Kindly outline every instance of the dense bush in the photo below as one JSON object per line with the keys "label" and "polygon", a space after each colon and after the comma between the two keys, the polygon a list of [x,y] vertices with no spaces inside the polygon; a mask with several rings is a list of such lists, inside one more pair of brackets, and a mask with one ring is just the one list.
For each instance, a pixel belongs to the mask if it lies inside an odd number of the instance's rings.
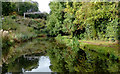
{"label": "dense bush", "polygon": [[75,36],[81,39],[96,40],[102,40],[113,41],[117,40],[118,36],[117,38],[118,34],[117,33],[119,29],[118,26],[118,2],[52,2],[48,5],[50,5],[51,10],[49,18],[47,21],[47,29],[50,30],[49,33],[50,35],[67,34],[71,34],[72,37]]}
{"label": "dense bush", "polygon": [[48,13],[43,12],[45,13],[36,14],[32,14],[26,15],[26,17],[33,18],[45,19],[46,21],[48,14]]}
{"label": "dense bush", "polygon": [[33,27],[29,27],[28,25],[25,25],[29,23],[30,22],[26,23],[23,21],[21,20],[23,19],[14,19],[14,21],[11,17],[15,16],[14,15],[12,16],[8,16],[4,18],[2,27],[4,31],[5,30],[9,32],[9,36],[10,40],[14,40],[18,42],[19,42],[30,39],[30,38],[35,37],[36,37],[36,35]]}
{"label": "dense bush", "polygon": [[12,15],[14,16],[11,16],[12,19],[16,19],[16,15]]}

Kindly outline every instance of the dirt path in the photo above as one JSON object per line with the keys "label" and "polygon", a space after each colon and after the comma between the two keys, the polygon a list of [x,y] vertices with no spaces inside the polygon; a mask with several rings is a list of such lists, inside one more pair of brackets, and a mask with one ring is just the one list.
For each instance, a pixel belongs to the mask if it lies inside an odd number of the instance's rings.
{"label": "dirt path", "polygon": [[112,42],[108,41],[110,42],[102,41],[87,41],[79,40],[77,41],[81,42],[94,45],[98,45],[105,46],[109,46],[109,48],[112,44],[113,47],[113,45],[117,45],[117,42]]}

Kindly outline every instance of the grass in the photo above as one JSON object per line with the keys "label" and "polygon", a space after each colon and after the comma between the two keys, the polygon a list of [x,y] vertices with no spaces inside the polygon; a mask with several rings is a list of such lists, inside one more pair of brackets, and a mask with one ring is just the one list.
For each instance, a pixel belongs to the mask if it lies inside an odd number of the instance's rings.
{"label": "grass", "polygon": [[[35,32],[40,30],[36,30],[36,28],[41,28],[42,26],[42,29],[44,25],[45,27],[45,21],[42,19],[35,19],[37,20],[26,18],[28,19],[24,19],[20,16],[15,16],[17,17],[13,19],[13,17],[11,16],[4,16],[4,18],[2,22],[3,22],[2,29],[6,31],[10,31],[9,32],[7,36],[2,38],[3,44],[4,46],[1,48],[10,47],[11,47],[15,46],[15,48],[18,43],[20,44],[25,42],[31,39],[31,40],[37,37],[38,35],[39,34]],[[11,52],[14,52],[14,50],[10,49],[12,48],[9,49],[7,48],[5,49]],[[19,52],[21,51],[22,53],[22,51],[25,52],[21,49],[18,51],[19,50],[16,50],[16,53],[17,51]],[[10,46],[6,45],[9,44],[10,44]],[[33,45],[30,45],[27,47],[31,46]],[[5,51],[6,52],[5,55],[8,55],[6,54],[7,52]],[[2,50],[4,51],[4,49]],[[21,53],[18,53],[19,54]]]}
{"label": "grass", "polygon": [[115,48],[108,47],[96,45],[88,44],[84,44],[86,45],[82,45],[81,47],[84,46],[85,49],[90,50],[88,49],[93,50],[96,52],[100,53],[113,59],[115,59],[119,58],[120,59],[119,53],[117,49],[119,49],[117,47]]}
{"label": "grass", "polygon": [[82,42],[95,45],[107,45],[105,46],[112,45],[116,45],[118,43],[116,42],[106,41],[94,40],[79,40],[79,42]]}
{"label": "grass", "polygon": [[72,39],[69,38],[69,36],[57,36],[55,39],[59,42],[64,44],[68,44],[68,43],[72,42]]}
{"label": "grass", "polygon": [[[81,48],[84,50],[89,50],[94,51],[98,53],[100,53],[106,56],[110,55],[108,56],[113,59],[118,59],[116,58],[120,59],[120,56],[118,50],[119,52],[119,49],[120,45],[116,44],[116,42],[112,42],[100,41],[95,41],[89,40],[91,41],[85,40],[78,40],[80,45],[80,49]],[[68,45],[66,46],[71,46],[69,45],[72,41],[73,43],[72,39],[69,38],[69,36],[58,36],[55,38],[58,42]]]}
{"label": "grass", "polygon": [[12,19],[12,16],[5,16],[3,20],[2,30],[3,28],[3,30],[12,31],[12,33],[9,33],[9,36],[10,40],[17,41],[18,42],[26,40],[33,37],[37,37],[37,35],[38,35],[42,32],[37,32],[39,31],[43,30],[41,29],[44,28],[46,23],[44,19],[28,19],[30,18],[22,19],[24,18],[20,16],[16,16],[16,18],[14,19]]}

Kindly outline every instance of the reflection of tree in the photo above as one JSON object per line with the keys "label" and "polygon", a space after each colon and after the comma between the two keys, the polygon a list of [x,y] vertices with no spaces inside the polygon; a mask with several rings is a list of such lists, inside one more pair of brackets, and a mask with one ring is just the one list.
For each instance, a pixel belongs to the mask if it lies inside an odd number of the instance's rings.
{"label": "reflection of tree", "polygon": [[[45,54],[46,53],[45,51],[55,45],[52,45],[52,41],[54,40],[48,40],[51,38],[47,39],[49,38],[39,38],[35,39],[31,41],[26,42],[19,45],[18,46],[18,47],[12,49],[16,52],[10,51],[12,52],[4,50],[4,54],[6,54],[2,56],[5,57],[5,55],[8,56],[8,55],[12,57],[8,57],[8,60],[7,58],[5,64],[6,62],[10,64],[8,65],[4,64],[3,66],[4,70],[2,71],[7,72],[22,72],[22,68],[24,68],[26,70],[30,71],[32,69],[37,67],[38,63],[38,59],[30,60],[27,59],[23,57],[20,57],[21,56],[25,54],[30,54],[31,57],[31,52],[35,54],[32,54],[32,56],[40,56]],[[7,47],[4,48],[6,49],[11,48],[7,46]],[[20,58],[18,58],[19,56]]]}
{"label": "reflection of tree", "polygon": [[[55,51],[57,52],[53,51],[53,53],[49,53],[52,55],[49,56],[51,61],[52,66],[51,64],[50,69],[54,72],[67,72],[68,70],[69,69],[65,68],[66,62],[65,62],[63,57],[62,59],[62,57],[59,53],[59,51]],[[60,50],[58,49],[53,49],[56,50]]]}
{"label": "reflection of tree", "polygon": [[79,50],[78,52],[73,52],[70,48],[64,47],[63,49],[63,46],[59,45],[59,47],[55,47],[52,49],[48,51],[49,58],[50,58],[52,66],[51,64],[50,69],[54,72],[75,72],[75,66],[78,66],[76,65],[82,62],[86,59],[85,54],[86,56],[85,52],[80,49]]}
{"label": "reflection of tree", "polygon": [[107,58],[104,58],[104,59],[101,57],[97,57],[95,60],[95,71],[98,72],[118,72],[119,69],[118,64],[116,61],[113,61]]}
{"label": "reflection of tree", "polygon": [[56,46],[48,51],[48,53],[51,63],[50,69],[54,72],[112,72],[116,71],[114,72],[118,71],[119,67],[118,69],[118,63],[114,61],[113,61],[101,54],[89,51],[85,50],[87,51],[82,51],[84,50],[80,49],[76,52],[72,51],[70,47],[68,47],[62,46],[61,48],[60,44],[58,48],[58,46]]}
{"label": "reflection of tree", "polygon": [[[52,66],[51,64],[50,69],[54,72],[68,72],[68,70],[69,69],[65,68],[66,62],[65,63],[64,58],[62,58],[63,53],[62,53],[60,49],[57,49],[57,46],[56,46],[52,48],[52,51],[51,49],[47,51],[49,52],[48,53]],[[59,46],[58,48],[60,48]]]}
{"label": "reflection of tree", "polygon": [[107,66],[106,62],[98,57],[97,57],[95,61],[95,71],[98,72],[104,72],[102,71],[107,72],[108,72],[107,69],[108,66]]}
{"label": "reflection of tree", "polygon": [[[91,72],[114,72],[118,71],[119,67],[118,69],[118,63],[115,61],[113,61],[110,59],[101,54],[89,51],[85,51],[87,52],[87,59],[84,63],[84,71]],[[79,68],[81,66],[78,66],[78,70]]]}
{"label": "reflection of tree", "polygon": [[[16,59],[21,56],[25,54],[29,54],[36,53],[34,54],[38,53],[42,53],[40,52],[45,53],[47,53],[45,51],[49,48],[51,48],[51,44],[53,44],[48,40],[50,39],[45,38],[39,38],[35,39],[31,41],[32,40],[19,44],[21,45],[17,44],[15,46],[17,47],[13,48],[15,47],[13,46],[8,45],[8,43],[6,43],[6,41],[2,39],[3,40],[3,44],[1,45],[3,45],[2,49],[4,49],[2,52],[2,54],[5,60],[5,61],[3,62],[8,63],[15,61],[15,59]],[[11,50],[13,51],[8,51]],[[45,40],[47,39],[47,41]]]}
{"label": "reflection of tree", "polygon": [[22,70],[23,68],[26,72],[26,70],[29,71],[33,69],[33,68],[37,68],[38,67],[38,63],[39,59],[34,59],[30,60],[26,58],[24,58],[23,56],[17,59],[13,62],[9,64],[8,65],[8,72],[24,72]]}

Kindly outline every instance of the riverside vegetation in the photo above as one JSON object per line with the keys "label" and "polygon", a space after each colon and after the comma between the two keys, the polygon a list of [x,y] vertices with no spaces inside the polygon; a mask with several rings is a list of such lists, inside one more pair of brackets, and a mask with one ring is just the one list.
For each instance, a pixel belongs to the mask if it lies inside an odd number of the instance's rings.
{"label": "riverside vegetation", "polygon": [[[29,6],[29,2],[28,5],[28,9],[21,10],[21,12],[17,12],[16,7],[17,9],[17,3],[11,3],[11,6],[9,2],[7,3],[11,8],[11,10],[15,10],[10,12],[3,15],[4,19],[2,19],[2,28],[0,32],[2,39],[2,53],[3,73],[10,72],[22,72],[22,68],[26,69],[24,70],[29,70],[33,69],[32,66],[37,67],[37,65],[24,58],[23,59],[23,55],[34,54],[41,54],[49,56],[51,63],[50,69],[54,72],[119,72],[120,60],[120,56],[119,52],[120,48],[120,35],[119,14],[120,2],[50,2],[49,6],[51,10],[50,14],[43,13],[39,16],[40,15],[28,15],[26,19],[23,19],[22,15],[25,11],[30,9]],[[21,63],[18,62],[19,59],[22,63],[24,63],[21,61],[32,63],[27,66],[26,67],[27,63],[23,65],[18,69],[18,67],[16,63],[20,65]],[[34,60],[32,61],[37,63],[38,59]],[[25,3],[20,3],[21,7]],[[12,8],[15,4],[16,8]],[[9,6],[7,6],[3,5],[5,8]],[[14,70],[11,69],[15,66]],[[38,11],[36,10],[38,9],[34,10],[32,11]],[[44,14],[46,16],[41,16]],[[35,7],[34,5],[33,8]]]}
{"label": "riverside vegetation", "polygon": [[[119,44],[120,40],[120,36],[119,15],[120,14],[118,10],[120,9],[120,2],[83,2],[51,2],[50,4],[51,12],[49,16],[49,18],[46,25],[47,25],[47,30],[49,30],[48,34],[52,36],[55,36],[58,41],[67,45],[72,46],[71,43],[74,43],[73,38],[77,39],[80,42],[75,42],[76,44],[78,43],[81,45],[77,47],[83,48],[86,48],[94,50],[96,52],[101,53],[107,55],[107,54],[117,59],[120,58],[119,53],[120,46]],[[76,47],[78,46],[74,46]]]}
{"label": "riverside vegetation", "polygon": [[[13,50],[11,50],[10,47],[19,44],[25,42],[29,40],[31,40],[35,38],[40,36],[44,36],[42,30],[40,30],[46,26],[44,24],[46,23],[44,19],[35,19],[37,20],[33,19],[22,19],[22,17],[18,16],[17,15],[16,19],[11,19],[14,17],[12,16],[7,16],[3,18],[5,19],[1,21],[3,22],[2,29],[0,31],[1,31],[0,33],[2,37],[2,50],[3,48],[2,52],[3,56],[2,58],[4,63],[5,59],[3,58],[6,57],[7,53],[11,51],[15,51]],[[40,33],[41,31],[42,33],[42,34]]]}

